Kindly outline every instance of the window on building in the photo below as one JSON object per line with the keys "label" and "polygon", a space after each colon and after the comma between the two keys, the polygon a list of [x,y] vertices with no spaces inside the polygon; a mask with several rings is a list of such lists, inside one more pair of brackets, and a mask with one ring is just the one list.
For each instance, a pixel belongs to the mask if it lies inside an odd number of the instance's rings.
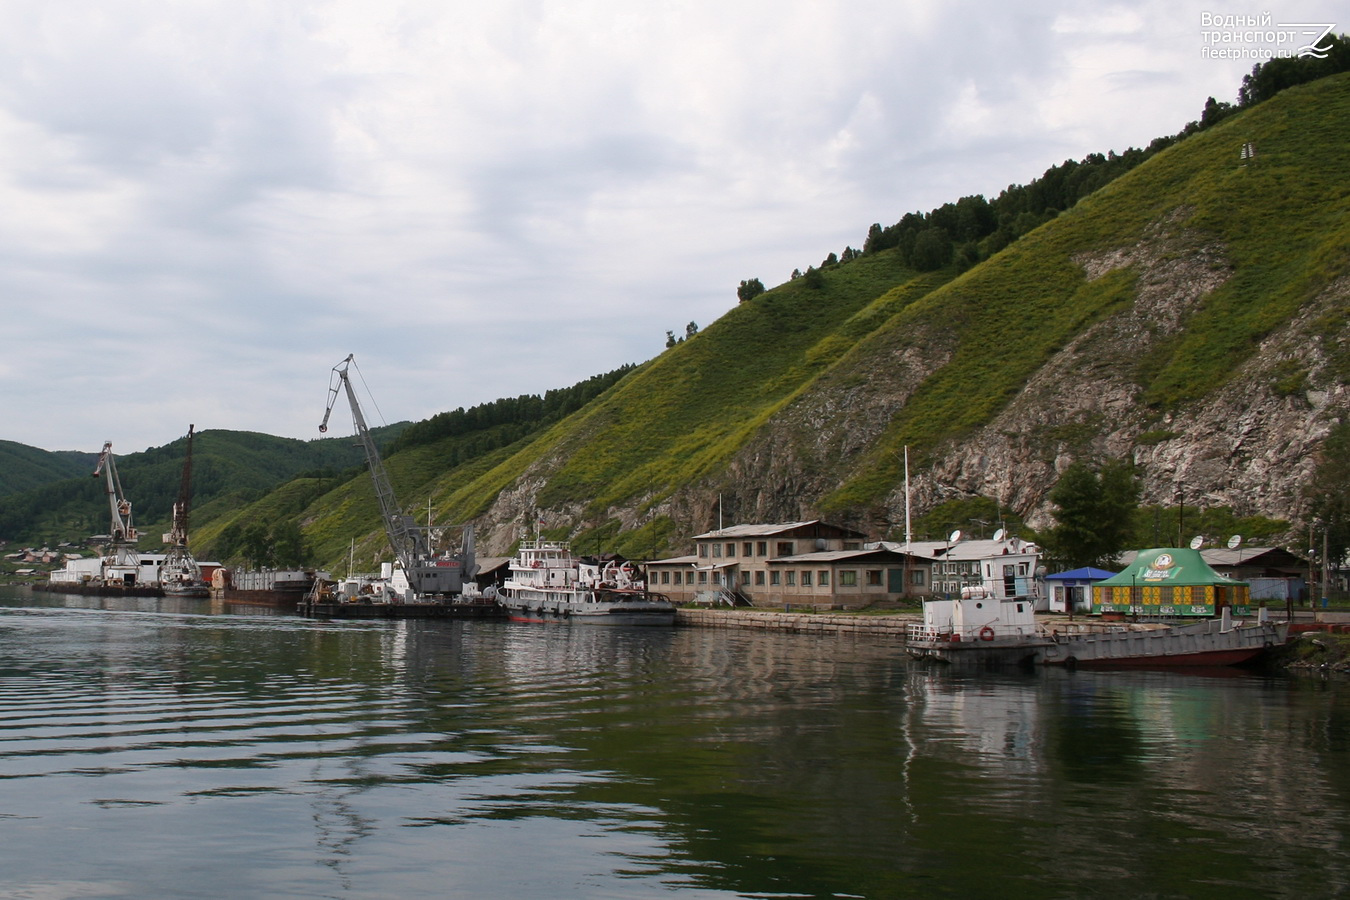
{"label": "window on building", "polygon": [[715,543],[710,546],[712,546],[712,556],[715,558],[721,558],[722,552],[722,543]]}
{"label": "window on building", "polygon": [[786,585],[794,587],[796,586],[796,570],[790,570],[785,573],[786,577]]}
{"label": "window on building", "polygon": [[811,571],[803,571],[801,574],[801,583],[803,587],[811,587],[813,582],[812,583],[813,576]]}
{"label": "window on building", "polygon": [[755,582],[756,586],[765,586],[765,573],[763,570],[755,571]]}
{"label": "window on building", "polygon": [[843,549],[846,551],[857,551],[862,549],[861,543],[857,541],[843,541]]}
{"label": "window on building", "polygon": [[699,544],[698,549],[698,553],[699,557],[703,558],[707,558],[708,554],[708,548],[706,544]]}
{"label": "window on building", "polygon": [[759,541],[757,544],[757,555],[761,557],[767,556],[767,541]]}
{"label": "window on building", "polygon": [[841,570],[839,573],[839,585],[845,587],[857,585],[857,574],[856,570]]}
{"label": "window on building", "polygon": [[698,574],[698,584],[707,584],[707,572],[701,571]]}
{"label": "window on building", "polygon": [[828,587],[830,583],[830,574],[829,570],[820,570],[817,572],[818,578],[817,580],[820,587]]}
{"label": "window on building", "polygon": [[777,586],[781,585],[781,573],[777,569],[770,572],[770,584],[773,586]]}
{"label": "window on building", "polygon": [[736,555],[736,544],[733,542],[726,542],[725,555],[729,558],[734,558]]}
{"label": "window on building", "polygon": [[883,574],[881,570],[867,570],[866,572],[867,586],[879,586],[883,583],[882,578]]}
{"label": "window on building", "polygon": [[682,573],[677,570],[674,574],[673,583],[676,585],[680,585],[682,582]]}
{"label": "window on building", "polygon": [[752,552],[753,544],[750,542],[744,542],[742,548],[742,556],[749,558],[753,556]]}
{"label": "window on building", "polygon": [[670,571],[662,571],[661,574],[661,584],[670,584]]}
{"label": "window on building", "polygon": [[749,571],[743,571],[742,574],[742,584],[748,586],[750,583],[751,576]]}
{"label": "window on building", "polygon": [[776,552],[779,557],[794,555],[794,542],[778,542]]}
{"label": "window on building", "polygon": [[911,585],[923,586],[925,582],[925,573],[923,569],[915,569],[910,572]]}

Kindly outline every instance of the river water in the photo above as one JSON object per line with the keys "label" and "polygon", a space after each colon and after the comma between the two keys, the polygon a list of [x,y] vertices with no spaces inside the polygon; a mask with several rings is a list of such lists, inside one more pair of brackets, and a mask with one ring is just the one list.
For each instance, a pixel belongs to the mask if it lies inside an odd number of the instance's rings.
{"label": "river water", "polygon": [[1344,681],[1236,674],[1042,672],[968,675],[910,662],[893,645],[763,632],[461,622],[324,622],[194,600],[106,600],[0,589],[0,897],[536,898],[809,898],[1333,897],[1350,890],[1350,691]]}

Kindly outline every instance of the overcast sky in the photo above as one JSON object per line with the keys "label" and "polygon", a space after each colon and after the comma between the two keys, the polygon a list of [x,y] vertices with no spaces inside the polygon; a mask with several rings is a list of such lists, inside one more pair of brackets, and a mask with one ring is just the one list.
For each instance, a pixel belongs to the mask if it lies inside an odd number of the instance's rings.
{"label": "overcast sky", "polygon": [[[185,435],[188,425],[317,438],[331,368],[352,352],[377,407],[366,411],[373,425],[558,387],[661,353],[666,331],[710,324],[735,304],[738,281],[755,276],[771,287],[847,245],[861,247],[869,225],[1030,180],[1064,159],[1141,145],[1197,119],[1208,96],[1231,101],[1254,60],[1206,57],[1205,16],[1260,16],[1272,7],[1220,7],[1198,2],[887,2],[550,0],[329,2],[9,0],[0,6],[0,393],[0,437],[48,449],[139,451]],[[1335,23],[1344,3],[1292,1],[1273,21]],[[330,433],[351,433],[345,407]],[[1274,46],[1240,39],[1228,47]]]}

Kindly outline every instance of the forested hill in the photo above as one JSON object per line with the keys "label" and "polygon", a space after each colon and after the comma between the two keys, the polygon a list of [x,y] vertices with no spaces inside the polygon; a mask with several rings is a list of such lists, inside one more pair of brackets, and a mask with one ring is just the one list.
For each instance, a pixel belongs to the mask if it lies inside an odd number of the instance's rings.
{"label": "forested hill", "polygon": [[92,469],[97,459],[96,453],[51,452],[10,441],[0,440],[0,497],[28,490],[50,482],[73,477]]}

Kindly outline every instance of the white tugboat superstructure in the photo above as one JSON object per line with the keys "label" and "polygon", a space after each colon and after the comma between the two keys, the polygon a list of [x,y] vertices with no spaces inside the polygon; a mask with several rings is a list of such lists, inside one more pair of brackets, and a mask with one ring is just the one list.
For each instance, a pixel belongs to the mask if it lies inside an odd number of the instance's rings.
{"label": "white tugboat superstructure", "polygon": [[532,540],[523,542],[510,564],[510,572],[497,597],[512,619],[532,621],[562,620],[598,624],[636,625],[671,625],[674,620],[674,605],[663,595],[649,592],[633,564],[625,562],[605,562],[573,556],[569,543],[561,541]]}

